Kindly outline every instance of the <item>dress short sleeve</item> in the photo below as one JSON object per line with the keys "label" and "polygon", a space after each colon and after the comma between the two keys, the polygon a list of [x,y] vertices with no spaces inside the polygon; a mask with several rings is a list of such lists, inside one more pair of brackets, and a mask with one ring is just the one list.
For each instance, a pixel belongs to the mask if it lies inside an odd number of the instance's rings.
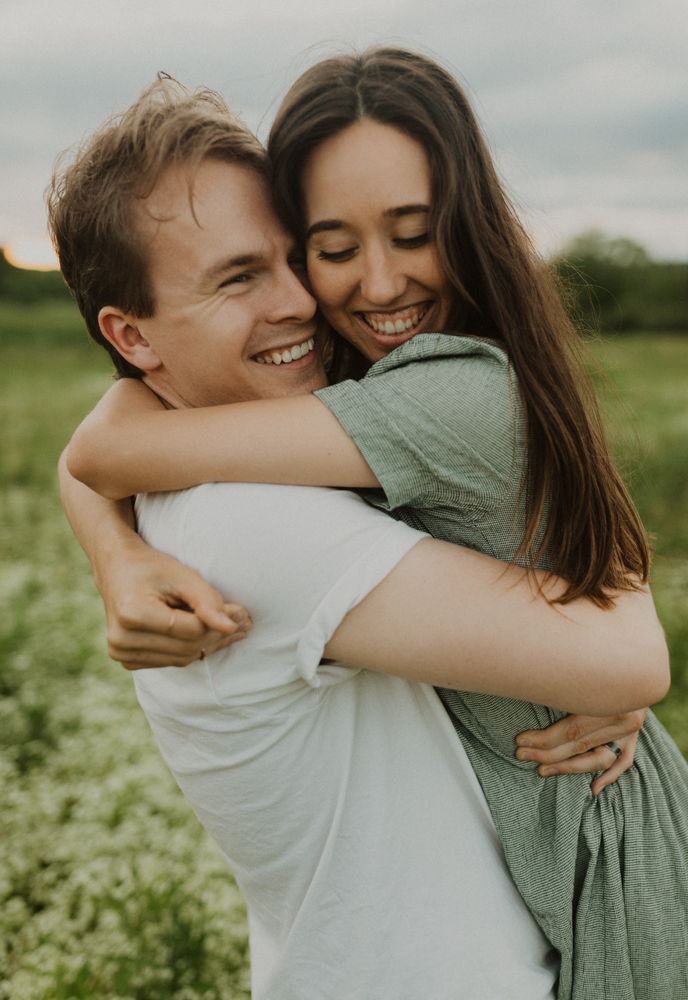
{"label": "dress short sleeve", "polygon": [[375,503],[388,511],[404,506],[418,508],[461,507],[465,513],[478,518],[494,508],[520,475],[525,435],[521,404],[507,356],[497,345],[483,339],[439,334],[420,334],[375,364],[360,382],[349,380],[315,392],[334,414],[365,457],[383,488],[387,503]]}

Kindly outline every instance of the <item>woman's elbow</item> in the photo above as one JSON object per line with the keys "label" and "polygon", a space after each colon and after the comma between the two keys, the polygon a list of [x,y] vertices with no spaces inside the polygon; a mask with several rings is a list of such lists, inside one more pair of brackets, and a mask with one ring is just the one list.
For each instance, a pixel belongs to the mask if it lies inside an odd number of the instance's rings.
{"label": "woman's elbow", "polygon": [[95,492],[109,499],[121,499],[131,494],[117,487],[108,473],[107,463],[103,461],[103,455],[108,455],[108,449],[100,446],[94,446],[87,436],[83,435],[77,430],[66,450],[65,457],[68,470],[72,477],[78,480]]}

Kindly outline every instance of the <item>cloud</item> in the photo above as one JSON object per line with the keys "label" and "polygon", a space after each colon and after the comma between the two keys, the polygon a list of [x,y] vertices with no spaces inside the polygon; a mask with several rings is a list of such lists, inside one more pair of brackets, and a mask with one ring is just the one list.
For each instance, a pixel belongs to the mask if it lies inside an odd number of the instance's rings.
{"label": "cloud", "polygon": [[0,240],[40,233],[44,224],[42,193],[56,155],[117,108],[123,107],[163,68],[190,84],[207,84],[221,90],[263,136],[281,94],[303,68],[341,44],[362,46],[378,41],[413,45],[438,56],[467,86],[507,181],[530,218],[546,218],[562,240],[602,211],[611,226],[627,225],[629,235],[645,239],[656,254],[688,256],[688,248],[669,220],[688,209],[688,165],[685,120],[688,80],[684,67],[688,8],[683,0],[519,0],[329,0],[195,0],[4,0],[0,68],[4,110],[0,115]]}

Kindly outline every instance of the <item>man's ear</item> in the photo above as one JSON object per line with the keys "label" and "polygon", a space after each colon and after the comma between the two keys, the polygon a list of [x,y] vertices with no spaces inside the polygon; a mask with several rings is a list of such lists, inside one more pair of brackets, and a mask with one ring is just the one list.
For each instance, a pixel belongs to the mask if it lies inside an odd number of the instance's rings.
{"label": "man's ear", "polygon": [[106,306],[101,309],[98,316],[99,326],[103,335],[127,361],[147,373],[161,366],[162,362],[159,356],[139,330],[136,319],[114,307]]}

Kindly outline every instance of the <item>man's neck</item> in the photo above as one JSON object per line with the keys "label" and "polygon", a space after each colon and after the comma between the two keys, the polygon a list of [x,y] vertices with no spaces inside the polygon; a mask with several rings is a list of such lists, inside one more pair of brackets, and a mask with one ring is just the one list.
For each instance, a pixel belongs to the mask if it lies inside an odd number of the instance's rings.
{"label": "man's neck", "polygon": [[153,372],[144,377],[143,381],[155,394],[167,409],[179,409],[194,408],[194,404],[186,400],[164,376],[160,376],[157,372]]}

